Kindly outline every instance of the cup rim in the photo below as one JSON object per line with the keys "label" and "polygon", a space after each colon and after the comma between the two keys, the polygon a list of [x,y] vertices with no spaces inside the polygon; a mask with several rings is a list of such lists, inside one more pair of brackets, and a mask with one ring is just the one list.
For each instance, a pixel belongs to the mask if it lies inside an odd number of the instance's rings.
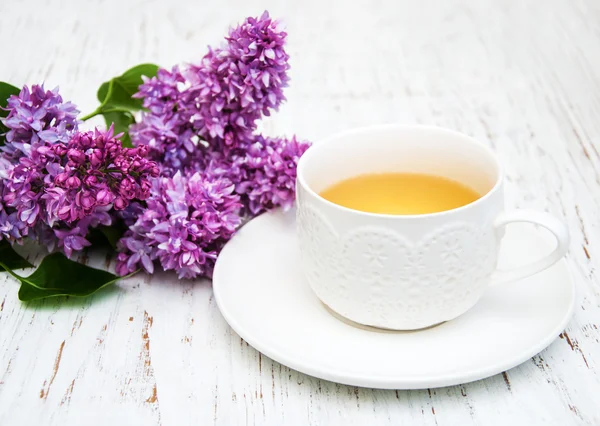
{"label": "cup rim", "polygon": [[[298,185],[311,195],[327,205],[340,211],[368,217],[402,220],[413,219],[421,219],[446,216],[464,211],[483,203],[497,192],[501,186],[504,179],[504,170],[497,156],[490,147],[463,133],[446,128],[437,126],[416,124],[412,125],[408,124],[382,124],[376,125],[362,126],[339,132],[319,140],[314,143],[301,157],[297,166],[297,181]],[[496,180],[492,188],[486,193],[475,201],[456,208],[439,212],[420,214],[401,215],[367,212],[353,209],[336,204],[322,197],[308,185],[304,176],[304,171],[305,165],[315,153],[319,151],[319,148],[331,142],[340,138],[367,131],[386,130],[430,130],[441,131],[461,137],[481,147],[488,153],[495,163],[498,171]]]}

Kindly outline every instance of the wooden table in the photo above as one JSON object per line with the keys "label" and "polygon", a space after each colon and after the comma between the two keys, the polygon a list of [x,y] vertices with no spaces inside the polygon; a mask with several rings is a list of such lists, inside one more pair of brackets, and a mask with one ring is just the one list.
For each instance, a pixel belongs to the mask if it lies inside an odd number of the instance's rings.
{"label": "wooden table", "polygon": [[[347,127],[385,122],[420,123],[444,126],[472,135],[493,147],[505,165],[508,177],[507,198],[508,207],[529,207],[552,212],[568,222],[573,238],[568,260],[576,279],[579,298],[572,323],[549,348],[517,368],[482,381],[448,388],[414,391],[382,391],[339,385],[302,375],[262,356],[230,330],[217,309],[209,281],[179,282],[172,274],[140,275],[87,299],[59,299],[25,305],[17,300],[17,282],[0,273],[0,425],[286,425],[475,425],[600,424],[600,288],[597,275],[600,264],[600,26],[600,3],[594,0],[500,1],[344,1],[306,0],[295,2],[244,0],[212,1],[47,0],[0,4],[0,79],[17,85],[45,82],[48,87],[59,85],[64,98],[73,100],[85,114],[96,108],[95,91],[103,81],[140,62],[153,62],[169,67],[178,62],[199,60],[208,44],[217,44],[230,24],[266,9],[287,21],[292,68],[287,104],[263,125],[267,133],[295,133],[312,141]],[[91,257],[91,266],[115,268],[111,259]]]}

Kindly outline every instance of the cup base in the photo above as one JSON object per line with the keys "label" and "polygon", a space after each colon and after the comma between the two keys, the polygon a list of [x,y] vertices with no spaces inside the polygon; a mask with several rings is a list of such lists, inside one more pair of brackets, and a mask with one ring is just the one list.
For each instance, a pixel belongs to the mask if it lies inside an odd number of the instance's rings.
{"label": "cup base", "polygon": [[434,328],[444,323],[448,321],[442,321],[438,323],[431,325],[419,328],[411,329],[399,329],[391,328],[369,325],[361,324],[354,321],[345,317],[337,312],[325,303],[321,301],[321,304],[326,308],[327,312],[338,320],[344,323],[353,327],[373,332],[386,333],[409,333],[422,331]]}

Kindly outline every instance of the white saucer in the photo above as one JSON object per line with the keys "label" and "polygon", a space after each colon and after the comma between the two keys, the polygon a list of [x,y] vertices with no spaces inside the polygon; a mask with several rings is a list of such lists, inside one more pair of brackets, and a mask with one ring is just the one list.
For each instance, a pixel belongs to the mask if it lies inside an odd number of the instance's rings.
{"label": "white saucer", "polygon": [[[301,372],[320,378],[340,383],[365,387],[393,389],[414,389],[447,386],[478,380],[507,370],[525,361],[549,345],[565,327],[571,316],[575,300],[574,285],[565,260],[531,278],[489,289],[475,307],[457,319],[424,330],[409,332],[386,331],[357,325],[335,316],[318,300],[304,279],[300,266],[295,227],[295,212],[284,213],[277,211],[260,216],[246,224],[226,246],[219,256],[214,273],[213,284],[216,301],[225,319],[244,340],[268,357]],[[506,267],[524,263],[549,251],[553,246],[534,227],[510,226],[503,242],[499,265]]]}

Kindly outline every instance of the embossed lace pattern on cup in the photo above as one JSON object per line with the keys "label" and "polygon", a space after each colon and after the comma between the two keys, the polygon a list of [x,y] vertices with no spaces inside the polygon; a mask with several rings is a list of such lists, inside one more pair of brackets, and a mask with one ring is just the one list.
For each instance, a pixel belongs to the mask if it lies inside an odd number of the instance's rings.
{"label": "embossed lace pattern on cup", "polygon": [[378,318],[382,324],[396,323],[404,326],[415,325],[415,319],[439,317],[441,322],[459,315],[476,302],[495,267],[497,243],[491,227],[483,227],[464,222],[451,222],[433,230],[419,241],[412,241],[393,230],[380,226],[366,226],[355,228],[343,235],[338,235],[332,226],[318,210],[309,205],[304,205],[298,212],[298,228],[301,244],[304,270],[312,288],[323,301],[339,313],[359,322],[363,319]]}

